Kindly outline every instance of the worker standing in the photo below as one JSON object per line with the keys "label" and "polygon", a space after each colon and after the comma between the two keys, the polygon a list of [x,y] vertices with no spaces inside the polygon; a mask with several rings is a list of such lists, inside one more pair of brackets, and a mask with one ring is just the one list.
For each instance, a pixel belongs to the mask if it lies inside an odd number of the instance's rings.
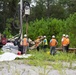
{"label": "worker standing", "polygon": [[1,38],[2,45],[4,45],[8,42],[7,41],[6,35],[2,35],[2,40]]}
{"label": "worker standing", "polygon": [[61,40],[62,49],[64,53],[66,50],[66,38],[64,33]]}
{"label": "worker standing", "polygon": [[66,47],[66,52],[70,51],[69,50],[69,48],[70,42],[69,37],[70,36],[66,35],[66,42],[67,40]]}
{"label": "worker standing", "polygon": [[35,46],[37,49],[38,52],[39,50],[39,49],[40,37],[37,37],[36,41],[35,39]]}
{"label": "worker standing", "polygon": [[51,40],[50,41],[50,54],[55,55],[56,51],[56,47],[58,43],[57,40],[56,40],[54,35],[53,35]]}
{"label": "worker standing", "polygon": [[46,36],[44,36],[43,45],[43,49],[45,53],[46,51],[46,47],[47,49],[48,42],[46,38]]}
{"label": "worker standing", "polygon": [[25,34],[22,42],[23,48],[23,54],[26,54],[27,48],[29,44],[27,39],[27,35]]}

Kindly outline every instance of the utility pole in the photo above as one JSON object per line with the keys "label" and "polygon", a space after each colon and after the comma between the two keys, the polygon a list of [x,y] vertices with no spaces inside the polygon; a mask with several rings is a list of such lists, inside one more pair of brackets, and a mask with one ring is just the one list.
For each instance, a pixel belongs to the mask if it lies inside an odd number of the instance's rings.
{"label": "utility pole", "polygon": [[[23,25],[22,20],[22,9],[23,11],[22,6],[22,0],[20,0],[20,35],[21,35],[20,39],[22,40],[23,38],[23,28],[22,23]],[[21,42],[22,42],[23,41],[21,41]]]}
{"label": "utility pole", "polygon": [[22,15],[23,7],[23,2],[24,1],[20,0],[19,5],[20,3],[20,30],[21,38],[20,38],[22,41],[23,37],[23,29],[22,22],[23,24],[22,19],[25,15],[26,17],[26,34],[28,34],[28,17],[30,14],[30,5],[28,1],[26,1],[24,2],[25,6],[24,5],[25,10],[24,8],[25,12],[23,17]]}

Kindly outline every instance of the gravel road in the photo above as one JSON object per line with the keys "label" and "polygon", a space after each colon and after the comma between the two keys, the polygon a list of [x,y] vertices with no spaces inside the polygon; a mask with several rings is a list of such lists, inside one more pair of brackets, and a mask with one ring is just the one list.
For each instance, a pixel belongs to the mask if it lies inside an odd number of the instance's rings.
{"label": "gravel road", "polygon": [[[66,68],[63,69],[62,67],[62,70],[56,70],[51,67],[53,66],[49,66],[46,68],[38,66],[33,66],[25,64],[24,64],[22,60],[13,60],[15,61],[5,62],[0,62],[0,75],[76,75],[76,64],[74,62],[73,67],[75,67],[75,68],[72,69]],[[66,64],[64,63],[63,63],[64,65]],[[68,64],[67,63],[67,65],[68,65]]]}

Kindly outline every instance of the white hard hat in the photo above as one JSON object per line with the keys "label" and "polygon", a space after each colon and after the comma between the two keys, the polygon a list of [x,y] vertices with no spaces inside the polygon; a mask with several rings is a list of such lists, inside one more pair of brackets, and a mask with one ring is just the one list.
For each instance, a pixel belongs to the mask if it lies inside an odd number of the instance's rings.
{"label": "white hard hat", "polygon": [[52,37],[53,38],[55,38],[54,34]]}
{"label": "white hard hat", "polygon": [[25,37],[27,37],[26,33],[24,36]]}
{"label": "white hard hat", "polygon": [[69,37],[67,34],[66,37]]}
{"label": "white hard hat", "polygon": [[46,38],[46,36],[43,37]]}
{"label": "white hard hat", "polygon": [[65,34],[62,35],[65,36]]}

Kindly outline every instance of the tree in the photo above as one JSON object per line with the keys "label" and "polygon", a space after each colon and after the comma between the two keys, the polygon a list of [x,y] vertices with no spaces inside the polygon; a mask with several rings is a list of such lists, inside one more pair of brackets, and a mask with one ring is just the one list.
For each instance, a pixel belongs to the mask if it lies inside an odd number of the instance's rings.
{"label": "tree", "polygon": [[31,9],[31,15],[32,19],[35,19],[33,20],[38,19],[42,19],[40,18],[45,17],[45,14],[46,8],[44,4],[46,2],[43,0],[38,0],[40,1],[36,1],[36,6],[33,6]]}
{"label": "tree", "polygon": [[[0,25],[2,25],[0,26],[3,30],[2,30],[2,33],[5,30],[5,28],[7,28],[6,23],[7,23],[7,20],[8,18],[13,18],[16,12],[17,9],[17,5],[18,5],[18,0],[2,0],[2,3],[3,3],[3,11],[1,12],[2,18],[1,19],[3,20],[2,23]],[[2,27],[1,26],[2,26]]]}
{"label": "tree", "polygon": [[75,9],[76,5],[76,0],[59,0],[60,5],[64,7],[66,15],[65,13],[66,18],[67,17],[71,14],[74,14],[76,11],[76,7]]}

